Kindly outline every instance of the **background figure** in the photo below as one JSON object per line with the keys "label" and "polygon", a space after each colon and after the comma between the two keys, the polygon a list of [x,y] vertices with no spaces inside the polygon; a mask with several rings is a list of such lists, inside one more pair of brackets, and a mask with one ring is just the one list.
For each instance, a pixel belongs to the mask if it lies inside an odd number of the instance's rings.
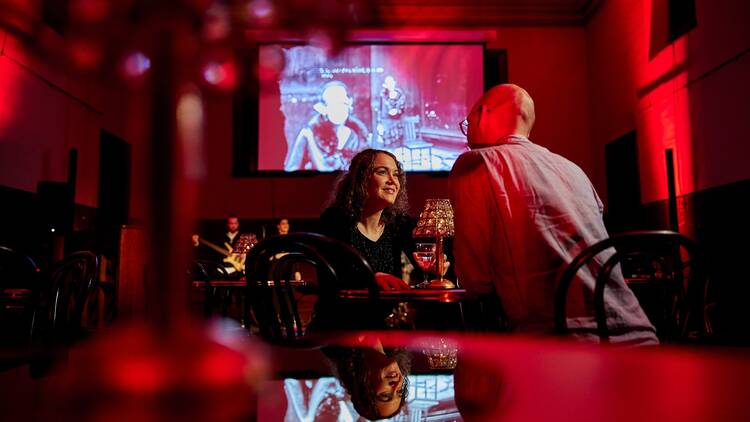
{"label": "background figure", "polygon": [[379,120],[378,132],[382,138],[384,146],[388,147],[401,145],[403,143],[404,133],[402,118],[405,108],[406,99],[402,90],[396,86],[396,80],[390,75],[385,78],[380,95]]}
{"label": "background figure", "polygon": [[[528,137],[535,121],[534,103],[526,91],[514,84],[492,87],[472,108],[462,128],[468,128],[467,139],[472,150],[459,156],[450,174],[450,189],[455,215],[454,251],[457,275],[464,287],[479,294],[496,293],[513,329],[527,332],[552,333],[554,326],[554,300],[559,274],[582,249],[608,237],[602,216],[603,206],[591,182],[579,167],[567,159],[531,142]],[[636,298],[625,284],[618,266],[606,286],[605,297],[611,341],[632,344],[658,344],[654,329],[640,307]],[[568,300],[568,325],[574,337],[598,341],[592,301],[595,281],[590,272],[583,268]],[[600,266],[612,255],[611,251],[596,256]]]}
{"label": "background figure", "polygon": [[370,134],[364,124],[355,116],[351,114],[353,101],[349,95],[345,84],[340,81],[332,81],[324,85],[321,94],[321,102],[316,103],[313,107],[317,113],[299,133],[289,151],[284,164],[285,171],[308,170],[330,171],[348,168],[349,163],[355,154],[369,146]]}
{"label": "background figure", "polygon": [[232,253],[241,237],[239,230],[240,226],[239,218],[235,215],[230,215],[225,222],[225,232],[221,235],[216,235],[209,238],[201,237],[193,234],[192,239],[196,247],[200,247],[198,251],[198,257],[201,259],[219,262],[225,267],[230,274],[235,273],[240,274],[244,269],[244,254],[238,254]]}
{"label": "background figure", "polygon": [[281,218],[276,226],[277,230],[277,235],[284,235],[288,234],[290,230],[290,226],[289,221],[287,218]]}
{"label": "background figure", "polygon": [[233,248],[236,244],[239,239],[239,231],[240,225],[238,217],[235,215],[230,215],[226,221],[226,231],[224,235],[223,242],[229,244]]}

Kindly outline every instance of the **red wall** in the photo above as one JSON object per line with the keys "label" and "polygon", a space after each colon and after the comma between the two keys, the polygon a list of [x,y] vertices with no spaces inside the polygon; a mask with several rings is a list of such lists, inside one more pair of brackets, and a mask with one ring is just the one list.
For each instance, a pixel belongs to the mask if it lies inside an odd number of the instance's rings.
{"label": "red wall", "polygon": [[586,26],[586,43],[591,111],[592,152],[595,178],[602,181],[604,173],[604,145],[631,130],[637,130],[642,197],[644,203],[665,199],[668,195],[664,149],[671,148],[675,151],[677,191],[679,195],[750,178],[750,169],[746,158],[750,151],[745,141],[748,133],[747,117],[750,113],[750,61],[746,53],[750,43],[750,3],[743,1],[716,2],[708,0],[696,0],[697,27],[673,43],[667,40],[667,0],[611,0],[604,2]]}
{"label": "red wall", "polygon": [[68,148],[78,148],[78,168],[76,194],[76,203],[93,207],[97,206],[99,153],[99,130],[104,128],[120,136],[124,136],[124,129],[122,91],[105,88],[105,84],[89,76],[72,76],[74,72],[67,71],[63,64],[52,64],[32,53],[12,37],[0,31],[0,185],[32,192],[36,191],[37,182],[43,180],[66,181]]}
{"label": "red wall", "polygon": [[[591,165],[588,123],[588,93],[586,83],[586,67],[584,29],[573,27],[539,27],[535,28],[505,28],[487,31],[492,39],[488,41],[488,48],[504,48],[508,50],[509,72],[510,80],[526,88],[535,100],[537,108],[537,124],[532,134],[533,140],[571,159],[588,171]],[[230,177],[232,156],[231,99],[226,97],[206,96],[207,121],[206,152],[208,173],[201,196],[199,218],[221,218],[230,213],[236,213],[243,218],[317,218],[334,185],[334,175],[322,175],[306,178],[234,178]],[[409,175],[408,188],[413,213],[418,213],[427,198],[447,196],[447,178],[424,175]]]}
{"label": "red wall", "polygon": [[[104,128],[126,139],[133,147],[133,167],[131,189],[131,219],[141,219],[145,214],[145,191],[148,184],[143,157],[148,131],[148,92],[128,89],[115,81],[99,81],[90,77],[77,77],[28,53],[9,37],[3,36],[4,49],[0,62],[0,184],[33,192],[39,180],[64,180],[68,148],[79,148],[79,172],[76,201],[94,207],[97,203],[99,129]],[[532,134],[534,141],[568,157],[588,171],[592,168],[586,76],[586,46],[583,27],[534,27],[484,30],[488,38],[488,48],[507,48],[510,80],[525,87],[535,99],[537,110],[537,124]],[[232,105],[230,96],[204,90],[206,124],[205,151],[207,174],[200,193],[199,218],[222,218],[229,213],[236,213],[243,218],[316,218],[333,188],[334,175],[322,175],[306,178],[231,178],[232,148]],[[418,213],[426,198],[447,196],[447,178],[426,175],[410,175],[408,185],[413,212]]]}

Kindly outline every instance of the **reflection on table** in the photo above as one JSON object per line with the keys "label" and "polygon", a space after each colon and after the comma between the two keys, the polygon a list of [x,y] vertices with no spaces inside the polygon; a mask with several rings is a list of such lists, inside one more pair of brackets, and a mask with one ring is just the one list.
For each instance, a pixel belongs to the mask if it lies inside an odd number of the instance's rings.
{"label": "reflection on table", "polygon": [[[412,355],[412,370],[409,376],[409,393],[403,410],[390,421],[435,420],[524,420],[565,420],[588,421],[617,420],[701,421],[710,420],[750,420],[750,408],[746,405],[750,399],[750,363],[742,352],[667,348],[618,348],[579,344],[560,340],[535,338],[442,334],[438,337],[395,332],[374,333],[385,347],[403,347]],[[272,353],[275,362],[274,379],[266,382],[259,398],[258,421],[280,420],[291,421],[315,420],[326,421],[357,420],[357,415],[340,384],[325,371],[323,354],[317,350],[275,348]],[[430,365],[426,356],[440,350],[444,353],[455,346],[455,360],[437,360],[443,364]],[[335,343],[356,347],[365,335],[360,333],[335,339]]]}
{"label": "reflection on table", "polygon": [[[401,302],[406,301],[448,302],[451,303],[458,302],[471,297],[464,289],[419,289],[413,288],[408,290],[392,290],[380,291],[377,296],[380,300]],[[367,299],[371,297],[370,291],[364,289],[339,290],[338,296],[343,299]]]}

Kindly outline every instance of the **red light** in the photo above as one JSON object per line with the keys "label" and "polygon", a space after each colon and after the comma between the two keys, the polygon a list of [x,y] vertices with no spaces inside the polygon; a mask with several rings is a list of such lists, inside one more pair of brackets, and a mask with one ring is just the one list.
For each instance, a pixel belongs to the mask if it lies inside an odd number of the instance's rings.
{"label": "red light", "polygon": [[232,61],[228,61],[221,63],[213,61],[209,61],[203,68],[203,76],[206,82],[207,82],[222,89],[228,90],[233,88],[236,84],[236,67]]}
{"label": "red light", "polygon": [[162,362],[156,357],[147,357],[135,357],[123,359],[112,368],[111,372],[113,384],[123,390],[138,393],[152,393],[161,390],[166,382],[166,370]]}
{"label": "red light", "polygon": [[150,69],[151,63],[149,58],[144,54],[140,52],[135,52],[128,55],[123,62],[123,71],[126,77],[135,78],[143,75]]}

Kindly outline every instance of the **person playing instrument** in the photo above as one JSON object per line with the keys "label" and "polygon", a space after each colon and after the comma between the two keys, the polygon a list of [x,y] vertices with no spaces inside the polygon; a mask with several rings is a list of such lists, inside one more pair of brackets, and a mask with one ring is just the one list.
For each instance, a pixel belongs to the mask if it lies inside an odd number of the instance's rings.
{"label": "person playing instrument", "polygon": [[214,252],[208,255],[200,254],[205,260],[219,261],[223,263],[229,273],[239,272],[244,271],[244,254],[239,253],[235,253],[235,247],[241,236],[239,231],[240,227],[239,218],[233,214],[228,216],[225,223],[226,231],[221,238],[220,242],[215,243],[195,235],[191,236],[195,247],[203,245]]}

